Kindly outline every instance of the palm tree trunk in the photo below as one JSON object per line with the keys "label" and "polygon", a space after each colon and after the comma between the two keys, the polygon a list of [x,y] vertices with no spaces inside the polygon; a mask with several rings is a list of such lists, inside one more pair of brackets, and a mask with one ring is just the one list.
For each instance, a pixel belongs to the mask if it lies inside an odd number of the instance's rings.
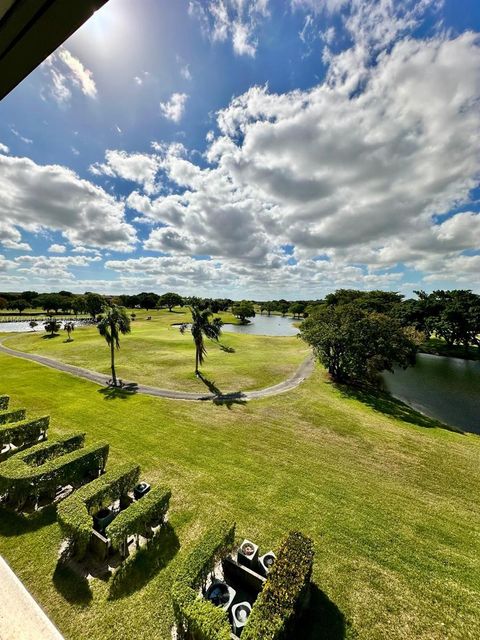
{"label": "palm tree trunk", "polygon": [[199,361],[199,349],[198,345],[196,345],[196,349],[195,364],[195,374],[198,376],[199,371],[198,367]]}
{"label": "palm tree trunk", "polygon": [[114,345],[114,341],[112,340],[110,345],[111,351],[111,368],[113,385],[117,387],[117,382],[115,369],[114,354],[114,350],[115,346]]}

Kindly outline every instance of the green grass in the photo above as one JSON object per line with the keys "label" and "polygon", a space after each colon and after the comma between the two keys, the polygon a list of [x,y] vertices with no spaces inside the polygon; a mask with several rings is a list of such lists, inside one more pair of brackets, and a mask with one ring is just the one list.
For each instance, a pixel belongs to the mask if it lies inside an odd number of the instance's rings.
{"label": "green grass", "polygon": [[[206,391],[205,384],[194,375],[195,352],[192,337],[189,331],[182,335],[175,323],[189,322],[190,316],[187,310],[171,312],[166,311],[136,312],[138,317],[132,324],[132,333],[121,337],[121,348],[116,353],[116,363],[117,375],[121,378],[166,389],[177,389],[191,391]],[[203,375],[223,393],[256,389],[276,384],[289,377],[296,369],[308,353],[303,343],[296,337],[289,338],[235,334],[224,331],[219,344],[206,340],[208,353],[205,363],[201,368]],[[64,330],[52,339],[42,332],[34,332],[10,335],[4,340],[7,347],[49,356],[67,363],[104,373],[110,374],[109,348],[94,326],[86,328],[77,328],[72,335],[73,342],[67,342]],[[235,318],[230,314],[218,314],[226,322],[236,322]],[[146,315],[152,315],[152,320],[146,321]],[[222,344],[228,351],[222,350]]]}
{"label": "green grass", "polygon": [[314,538],[316,549],[313,600],[299,638],[303,640],[353,638],[373,640],[444,639],[472,640],[480,637],[480,541],[479,480],[480,438],[451,432],[401,406],[343,390],[329,383],[320,368],[296,390],[270,399],[231,406],[163,400],[139,395],[110,394],[93,384],[41,366],[0,354],[1,392],[11,394],[14,407],[27,407],[30,415],[51,413],[50,438],[74,430],[85,429],[89,440],[104,439],[111,443],[111,464],[118,461],[140,462],[145,480],[170,484],[172,491],[170,526],[157,547],[144,552],[118,578],[88,582],[57,563],[60,535],[52,507],[27,520],[0,510],[0,551],[68,639],[169,639],[173,617],[169,594],[175,569],[193,541],[217,518],[226,517],[236,521],[238,534],[256,540],[263,549],[276,548],[288,530],[296,527]]}

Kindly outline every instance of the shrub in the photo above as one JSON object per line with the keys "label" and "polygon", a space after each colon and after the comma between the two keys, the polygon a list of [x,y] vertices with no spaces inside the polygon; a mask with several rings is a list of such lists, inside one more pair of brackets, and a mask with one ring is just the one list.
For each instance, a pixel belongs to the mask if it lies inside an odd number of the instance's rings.
{"label": "shrub", "polygon": [[128,463],[109,471],[104,475],[86,485],[70,496],[58,506],[57,513],[59,523],[64,537],[69,540],[74,552],[81,557],[85,554],[92,533],[92,515],[116,500],[124,498],[137,482],[140,474],[140,466]]}
{"label": "shrub", "polygon": [[9,396],[7,395],[0,395],[0,410],[5,410],[8,408],[9,402]]}
{"label": "shrub", "polygon": [[263,589],[253,607],[252,612],[242,633],[242,640],[278,640],[293,636],[289,635],[297,611],[305,603],[309,588],[313,564],[313,558],[314,554],[312,541],[299,532],[291,532],[280,548],[277,559],[270,572]]}
{"label": "shrub", "polygon": [[109,537],[114,548],[116,548],[129,536],[135,534],[137,535],[142,534],[153,524],[157,524],[162,523],[169,506],[169,502],[171,495],[171,490],[163,486],[153,487],[153,489],[139,500],[133,503],[119,514],[106,529],[107,536]]}
{"label": "shrub", "polygon": [[196,640],[230,640],[231,631],[227,613],[210,602],[198,596],[198,590],[205,581],[209,572],[219,559],[225,556],[231,549],[233,545],[235,532],[235,524],[220,522],[206,533],[184,561],[179,570],[172,589],[172,593],[175,616],[180,629]]}
{"label": "shrub", "polygon": [[15,410],[6,410],[0,411],[0,424],[10,423],[13,422],[17,422],[25,419],[26,415],[26,409],[17,409]]}
{"label": "shrub", "polygon": [[23,505],[27,498],[32,495],[38,497],[43,494],[54,493],[57,486],[71,484],[75,486],[81,483],[87,474],[100,471],[104,469],[108,455],[109,448],[108,444],[99,443],[83,448],[84,434],[77,434],[55,443],[43,443],[23,453],[18,453],[6,461],[0,464],[0,494],[4,494],[12,506],[19,508]]}
{"label": "shrub", "polygon": [[18,422],[8,422],[0,425],[0,449],[6,445],[13,444],[18,447],[24,445],[36,443],[41,438],[45,438],[49,423],[49,415],[30,420],[21,420]]}

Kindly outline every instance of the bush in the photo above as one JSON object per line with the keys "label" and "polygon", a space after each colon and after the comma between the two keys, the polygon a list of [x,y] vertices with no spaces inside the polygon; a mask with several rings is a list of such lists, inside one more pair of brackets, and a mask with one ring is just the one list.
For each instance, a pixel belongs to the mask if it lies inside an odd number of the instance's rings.
{"label": "bush", "polygon": [[28,420],[21,420],[18,422],[8,422],[4,424],[0,424],[0,451],[6,445],[12,444],[18,447],[25,445],[36,443],[41,438],[45,438],[49,423],[49,416],[44,416],[39,418]]}
{"label": "bush", "polygon": [[230,640],[231,631],[227,613],[206,600],[198,597],[198,590],[205,581],[209,572],[216,563],[230,551],[233,545],[235,532],[235,525],[221,522],[206,533],[184,561],[179,570],[172,589],[173,604],[178,627],[190,637],[200,640]]}
{"label": "bush", "polygon": [[137,535],[145,533],[150,526],[162,523],[169,506],[169,502],[171,495],[170,489],[162,486],[154,487],[154,488],[139,500],[133,503],[119,514],[106,529],[107,538],[109,537],[114,548],[118,548],[121,543],[129,536],[135,534]]}
{"label": "bush", "polygon": [[312,541],[299,532],[291,532],[281,547],[275,563],[270,571],[264,587],[253,607],[252,612],[242,633],[242,640],[278,640],[292,636],[290,632],[296,613],[305,603],[308,594],[312,571],[314,554]]}
{"label": "bush", "polygon": [[59,485],[71,484],[75,486],[83,482],[87,474],[100,471],[104,469],[108,455],[109,448],[108,444],[99,443],[83,448],[84,434],[77,434],[55,443],[43,443],[23,453],[18,453],[6,461],[0,464],[0,494],[5,495],[11,506],[20,508],[31,495],[38,497],[44,494],[53,494]]}
{"label": "bush", "polygon": [[17,422],[25,419],[26,415],[26,409],[17,409],[15,410],[6,410],[0,411],[0,424],[10,423],[13,422]]}
{"label": "bush", "polygon": [[9,396],[7,395],[0,395],[0,410],[5,410],[8,408],[9,402]]}
{"label": "bush", "polygon": [[92,533],[92,515],[116,500],[124,498],[137,482],[140,474],[140,466],[128,463],[111,470],[104,475],[86,485],[70,496],[58,506],[57,513],[59,523],[64,537],[69,540],[74,552],[81,558],[85,553]]}

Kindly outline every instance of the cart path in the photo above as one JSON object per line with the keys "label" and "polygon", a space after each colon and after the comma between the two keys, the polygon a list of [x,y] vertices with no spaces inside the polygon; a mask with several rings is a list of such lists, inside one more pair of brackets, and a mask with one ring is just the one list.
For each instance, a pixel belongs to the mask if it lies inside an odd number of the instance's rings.
{"label": "cart path", "polygon": [[[223,394],[190,392],[178,390],[168,390],[124,380],[123,390],[158,397],[179,400],[229,402],[240,402],[274,396],[292,390],[312,374],[314,367],[314,358],[311,353],[301,364],[291,377],[275,385],[258,390],[233,392]],[[38,364],[52,368],[87,380],[102,386],[108,386],[109,376],[80,367],[72,365],[41,355],[14,350],[4,345],[0,342],[0,351],[10,356],[32,361]]]}

